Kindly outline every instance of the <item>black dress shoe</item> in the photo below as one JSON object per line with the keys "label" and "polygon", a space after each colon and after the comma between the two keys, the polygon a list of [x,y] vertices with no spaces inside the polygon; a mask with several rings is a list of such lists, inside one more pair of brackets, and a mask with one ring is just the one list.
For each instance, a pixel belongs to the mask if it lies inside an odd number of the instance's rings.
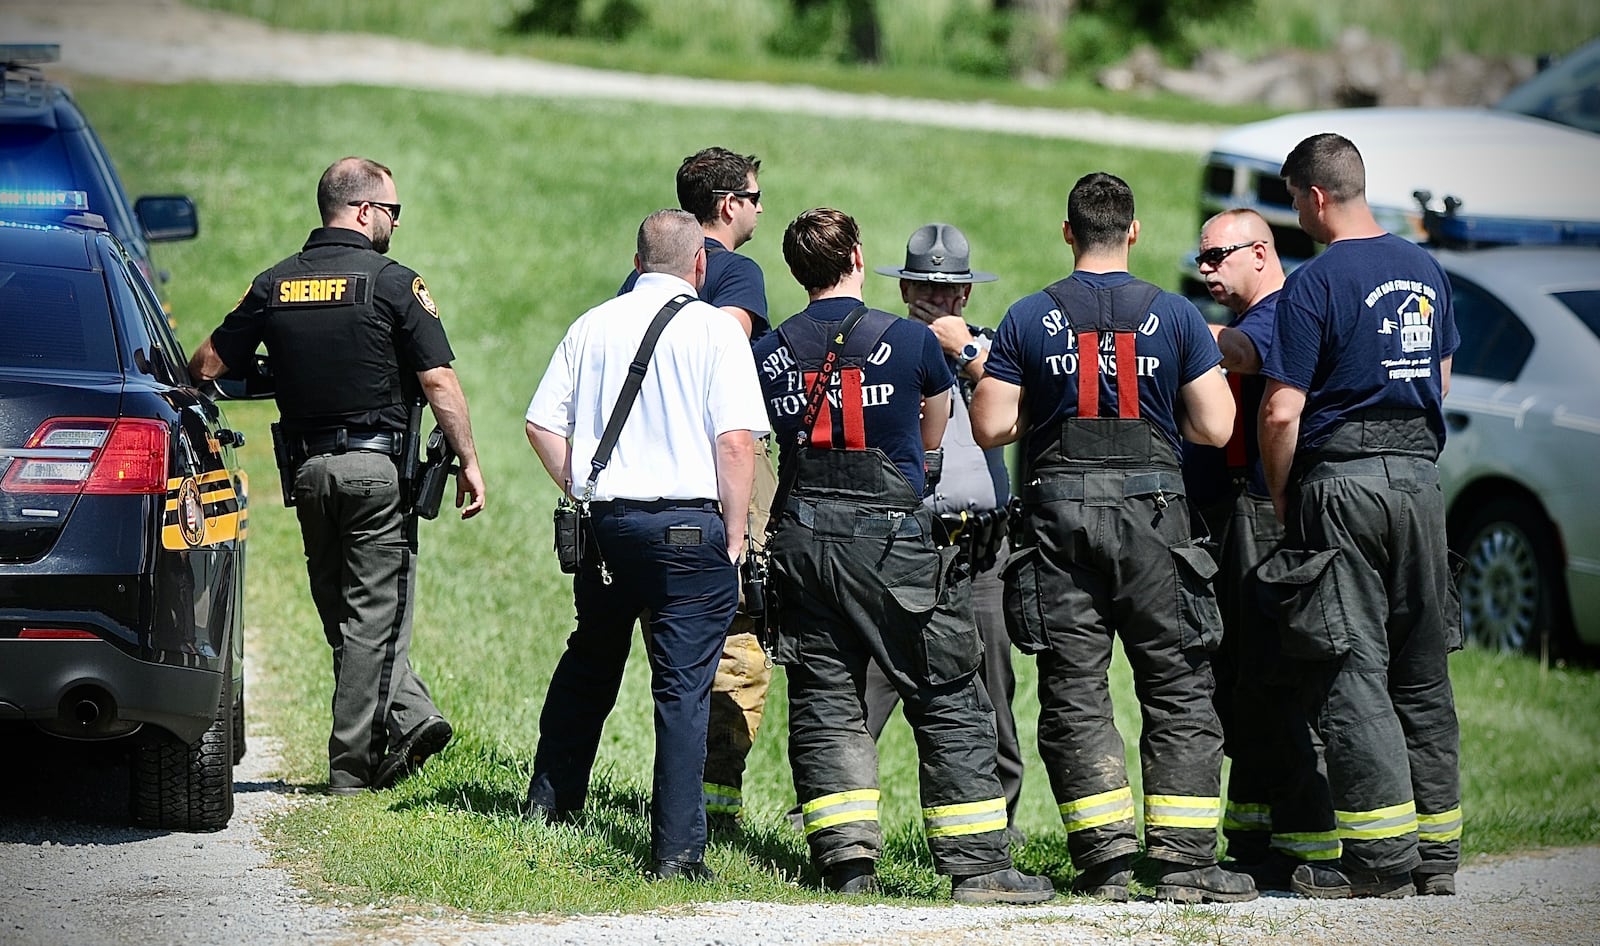
{"label": "black dress shoe", "polygon": [[672,860],[656,860],[652,865],[649,874],[652,880],[685,880],[693,882],[715,882],[717,878],[713,871],[703,861],[684,862]]}
{"label": "black dress shoe", "polygon": [[440,716],[430,716],[404,736],[386,755],[378,766],[373,782],[373,789],[386,789],[421,767],[427,758],[443,749],[454,735],[449,723]]}

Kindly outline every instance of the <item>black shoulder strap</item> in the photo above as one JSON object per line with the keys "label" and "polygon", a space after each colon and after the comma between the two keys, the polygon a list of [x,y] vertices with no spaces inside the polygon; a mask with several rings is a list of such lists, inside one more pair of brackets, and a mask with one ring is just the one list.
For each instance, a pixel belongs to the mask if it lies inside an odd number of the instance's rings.
{"label": "black shoulder strap", "polygon": [[[840,324],[840,328],[829,340],[822,364],[807,395],[807,402],[799,430],[796,446],[804,446],[821,407],[827,387],[839,365],[840,357],[850,336],[870,310],[864,305],[858,305]],[[790,463],[782,464],[780,448],[780,463],[782,470],[769,513],[767,530],[769,537],[775,530],[797,475],[798,457],[791,454]],[[790,334],[783,332],[790,325],[787,321],[777,329],[783,344],[795,353]]]}
{"label": "black shoulder strap", "polygon": [[1136,331],[1149,312],[1151,306],[1162,291],[1158,286],[1136,279],[1129,283],[1109,289],[1097,289],[1069,276],[1043,289],[1055,302],[1069,322],[1073,332]]}
{"label": "black shoulder strap", "polygon": [[1139,416],[1139,386],[1136,365],[1136,333],[1147,318],[1151,305],[1162,290],[1140,279],[1108,289],[1092,287],[1068,276],[1043,290],[1056,302],[1076,339],[1079,350],[1077,415],[1083,418],[1101,417],[1099,352],[1101,335],[1109,335],[1113,338],[1117,395],[1117,418],[1136,420]]}
{"label": "black shoulder strap", "polygon": [[635,357],[629,366],[628,374],[592,460],[592,471],[586,485],[583,498],[586,502],[592,499],[599,474],[606,466],[648,370],[650,360],[659,338],[668,323],[683,306],[695,298],[689,294],[680,294],[668,302],[657,314],[645,333]]}

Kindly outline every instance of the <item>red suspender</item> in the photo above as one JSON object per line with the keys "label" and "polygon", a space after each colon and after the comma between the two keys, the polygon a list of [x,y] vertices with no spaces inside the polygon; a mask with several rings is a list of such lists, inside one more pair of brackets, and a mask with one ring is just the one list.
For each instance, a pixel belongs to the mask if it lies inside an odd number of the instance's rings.
{"label": "red suspender", "polygon": [[[807,441],[808,445],[821,449],[828,449],[832,447],[832,427],[831,410],[825,392],[820,401],[820,408],[812,424]],[[804,372],[806,390],[811,390],[818,382],[819,375],[823,372]]]}
{"label": "red suspender", "polygon": [[[1243,410],[1236,410],[1234,430],[1226,446],[1226,463],[1229,468],[1241,468],[1247,465],[1245,442],[1245,419]],[[1234,372],[1228,372],[1226,376],[1237,408],[1242,402],[1242,384],[1243,376]]]}
{"label": "red suspender", "polygon": [[[1131,332],[1114,332],[1118,403],[1118,417],[1125,419],[1138,419],[1140,415],[1135,337]],[[1079,365],[1077,417],[1093,418],[1100,416],[1099,393],[1099,366],[1098,333],[1092,331],[1078,332]]]}
{"label": "red suspender", "polygon": [[[858,367],[846,367],[839,370],[840,382],[841,412],[843,424],[843,449],[865,450],[866,446],[864,430],[864,408],[862,392],[862,370]],[[808,445],[820,449],[833,449],[833,421],[831,405],[825,396],[821,401],[820,409],[809,433]],[[805,372],[804,377],[807,388],[816,383],[817,372]]]}
{"label": "red suspender", "polygon": [[1091,331],[1078,333],[1079,362],[1078,367],[1078,395],[1077,416],[1084,418],[1099,417],[1099,366],[1098,333]]}
{"label": "red suspender", "polygon": [[1135,351],[1135,336],[1130,332],[1119,332],[1114,334],[1118,398],[1118,407],[1119,417],[1125,419],[1138,419],[1140,415],[1138,385],[1137,362]]}
{"label": "red suspender", "polygon": [[843,419],[845,449],[862,450],[866,449],[864,430],[864,410],[862,386],[863,370],[858,367],[847,367],[840,370],[841,382],[841,404]]}

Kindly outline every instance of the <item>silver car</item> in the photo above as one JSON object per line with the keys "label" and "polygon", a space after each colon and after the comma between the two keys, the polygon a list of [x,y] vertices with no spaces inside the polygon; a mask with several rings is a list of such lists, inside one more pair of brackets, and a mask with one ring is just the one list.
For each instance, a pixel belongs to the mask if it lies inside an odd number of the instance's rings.
{"label": "silver car", "polygon": [[1600,647],[1600,495],[1592,487],[1600,471],[1600,248],[1505,247],[1436,254],[1450,275],[1462,346],[1454,357],[1451,389],[1444,403],[1449,437],[1439,464],[1444,485],[1451,547],[1466,560],[1459,577],[1465,632],[1470,641],[1500,650],[1536,650],[1546,645],[1558,653],[1573,642]]}

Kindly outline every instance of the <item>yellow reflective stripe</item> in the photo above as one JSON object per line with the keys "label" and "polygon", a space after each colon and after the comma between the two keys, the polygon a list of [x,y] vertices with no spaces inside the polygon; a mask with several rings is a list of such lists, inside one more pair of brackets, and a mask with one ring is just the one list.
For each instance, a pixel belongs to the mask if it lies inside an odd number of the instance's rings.
{"label": "yellow reflective stripe", "polygon": [[1004,796],[984,801],[924,808],[923,813],[926,837],[932,838],[970,835],[1006,829],[1008,823]]}
{"label": "yellow reflective stripe", "polygon": [[1446,842],[1460,840],[1462,833],[1462,811],[1458,806],[1447,811],[1436,814],[1417,813],[1419,840],[1438,842]]}
{"label": "yellow reflective stripe", "polygon": [[802,812],[805,834],[809,835],[819,830],[840,824],[861,821],[877,821],[880,792],[876,789],[858,789],[818,797],[802,804]]}
{"label": "yellow reflective stripe", "polygon": [[1187,828],[1216,829],[1221,819],[1222,801],[1219,797],[1162,795],[1144,795],[1146,826]]}
{"label": "yellow reflective stripe", "polygon": [[1369,840],[1399,837],[1418,831],[1418,821],[1414,802],[1407,802],[1369,811],[1355,812],[1335,811],[1339,838],[1344,839],[1358,839]]}
{"label": "yellow reflective stripe", "polygon": [[1104,826],[1126,820],[1132,821],[1134,814],[1134,805],[1130,787],[1124,787],[1082,798],[1059,805],[1059,811],[1066,831],[1070,832]]}
{"label": "yellow reflective stripe", "polygon": [[1336,859],[1342,854],[1342,847],[1337,831],[1289,833],[1274,834],[1270,841],[1270,847],[1292,855],[1302,860],[1313,861]]}
{"label": "yellow reflective stripe", "polygon": [[1226,830],[1242,830],[1271,831],[1271,808],[1270,804],[1244,803],[1229,801],[1227,805],[1223,825]]}
{"label": "yellow reflective stripe", "polygon": [[740,788],[705,782],[703,788],[705,806],[707,813],[739,814],[742,808],[742,794]]}

